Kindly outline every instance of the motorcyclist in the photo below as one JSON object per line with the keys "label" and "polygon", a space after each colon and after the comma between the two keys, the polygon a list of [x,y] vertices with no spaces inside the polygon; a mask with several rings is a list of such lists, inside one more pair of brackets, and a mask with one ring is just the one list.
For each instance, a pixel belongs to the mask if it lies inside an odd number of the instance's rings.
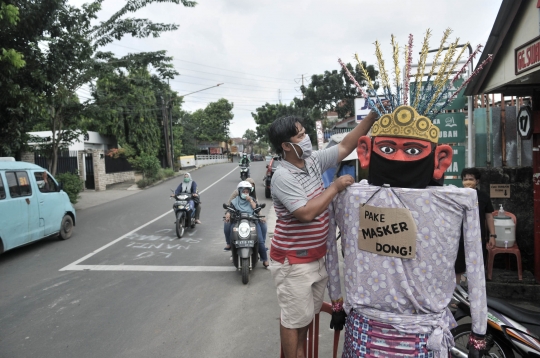
{"label": "motorcyclist", "polygon": [[[254,188],[250,182],[246,181],[241,181],[237,186],[238,196],[231,200],[230,205],[241,212],[252,214],[257,205],[257,201],[252,197],[254,190]],[[264,267],[268,267],[269,265],[265,243],[265,239],[262,232],[261,223],[256,220],[256,225],[259,244],[259,255]],[[226,232],[227,246],[224,250],[229,251],[231,247],[230,238],[233,226],[229,224],[229,233]],[[230,224],[230,214],[228,211],[225,215],[225,222]]]}
{"label": "motorcyclist", "polygon": [[247,177],[250,177],[250,170],[249,168],[250,164],[250,160],[247,154],[248,153],[243,153],[241,158],[240,159],[240,163],[239,165],[243,167],[248,167]]}
{"label": "motorcyclist", "polygon": [[197,186],[196,182],[192,180],[190,173],[184,173],[183,180],[180,184],[175,191],[175,197],[181,193],[188,193],[192,194],[193,198],[189,203],[191,210],[195,210],[195,218],[197,224],[203,223],[199,220],[201,209],[201,205],[200,198],[197,192]]}

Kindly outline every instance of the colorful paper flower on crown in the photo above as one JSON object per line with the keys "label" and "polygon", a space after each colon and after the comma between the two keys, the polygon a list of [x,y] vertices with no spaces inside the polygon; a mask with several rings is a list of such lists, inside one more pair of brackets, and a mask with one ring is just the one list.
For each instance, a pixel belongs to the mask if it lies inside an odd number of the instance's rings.
{"label": "colorful paper flower on crown", "polygon": [[[492,55],[488,56],[464,82],[456,89],[454,85],[465,71],[467,67],[480,51],[482,46],[478,45],[462,66],[457,69],[468,43],[459,46],[459,38],[448,44],[447,42],[452,30],[446,29],[427,73],[426,69],[431,32],[428,28],[424,37],[416,70],[416,74],[412,74],[413,48],[413,34],[409,35],[407,46],[403,46],[404,70],[404,82],[401,74],[400,55],[400,48],[395,37],[391,35],[393,78],[388,74],[381,50],[379,41],[375,41],[375,51],[382,93],[377,91],[358,55],[354,56],[367,85],[365,90],[361,87],[342,61],[338,60],[348,76],[357,88],[361,96],[367,100],[370,107],[377,112],[380,117],[393,112],[406,105],[403,113],[414,112],[414,118],[428,118],[430,123],[446,107],[455,99],[458,94],[483,68],[492,59]],[[382,106],[382,100],[389,100],[390,108]],[[417,122],[413,120],[408,125],[414,126]],[[393,119],[397,118],[394,112]],[[399,123],[392,120],[393,124]]]}

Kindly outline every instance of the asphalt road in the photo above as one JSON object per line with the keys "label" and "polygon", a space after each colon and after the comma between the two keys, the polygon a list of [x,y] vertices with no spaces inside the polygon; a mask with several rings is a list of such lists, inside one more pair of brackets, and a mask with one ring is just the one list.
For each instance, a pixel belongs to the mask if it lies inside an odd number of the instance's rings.
{"label": "asphalt road", "polygon": [[[0,255],[0,357],[80,358],[95,357],[279,357],[279,309],[270,272],[259,265],[251,272],[249,284],[243,286],[239,272],[234,271],[229,253],[223,252],[224,242],[222,216],[222,205],[240,180],[237,162],[209,166],[190,172],[202,192],[202,224],[181,239],[176,239],[170,190],[175,188],[180,180],[168,181],[129,196],[83,210],[78,211],[77,222],[72,239],[65,241],[50,238]],[[251,165],[252,176],[256,182],[258,200],[267,203],[264,216],[271,207],[271,200],[265,199],[262,180],[267,162],[256,162]],[[331,338],[327,317],[321,317],[322,340]],[[323,343],[322,356],[328,356],[331,343]]]}

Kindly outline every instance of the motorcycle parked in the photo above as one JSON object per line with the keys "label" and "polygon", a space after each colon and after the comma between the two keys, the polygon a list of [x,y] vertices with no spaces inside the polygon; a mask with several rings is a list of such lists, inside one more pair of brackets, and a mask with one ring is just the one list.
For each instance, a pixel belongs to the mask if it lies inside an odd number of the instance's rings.
{"label": "motorcycle parked", "polygon": [[177,237],[181,239],[184,234],[186,228],[195,228],[196,224],[195,213],[195,206],[193,210],[192,210],[189,202],[195,198],[192,193],[181,193],[177,195],[172,195],[176,200],[173,206],[174,214],[176,219],[175,224]]}
{"label": "motorcycle parked", "polygon": [[[503,300],[491,297],[487,297],[488,315],[488,320],[487,333],[493,337],[493,345],[489,351],[489,356],[494,357],[511,358],[515,357],[514,351],[518,353],[521,357],[540,357],[540,313],[511,305]],[[452,350],[452,356],[466,358],[468,350],[467,345],[472,328],[470,323],[462,324],[451,330],[455,341],[455,346]],[[462,287],[457,285],[453,295],[453,300],[457,302],[457,309],[454,313],[454,317],[457,321],[465,317],[471,317],[470,304],[468,294]]]}
{"label": "motorcycle parked", "polygon": [[223,204],[223,208],[227,210],[230,214],[230,218],[232,226],[231,241],[231,250],[233,262],[236,268],[241,271],[243,285],[249,283],[249,271],[255,267],[259,259],[258,253],[259,243],[256,226],[257,221],[265,216],[259,215],[260,210],[267,206],[264,203],[257,206],[254,210],[253,215],[241,212],[237,210],[231,205]]}
{"label": "motorcycle parked", "polygon": [[249,176],[249,168],[248,166],[244,166],[240,165],[240,177],[242,181],[245,181]]}

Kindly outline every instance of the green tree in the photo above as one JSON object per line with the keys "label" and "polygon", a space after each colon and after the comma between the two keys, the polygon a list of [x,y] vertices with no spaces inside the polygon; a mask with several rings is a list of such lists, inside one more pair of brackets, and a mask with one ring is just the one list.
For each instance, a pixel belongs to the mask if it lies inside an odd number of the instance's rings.
{"label": "green tree", "polygon": [[232,109],[234,108],[234,104],[223,98],[215,102],[210,102],[203,111],[204,115],[196,117],[203,121],[200,123],[199,130],[198,140],[205,141],[219,141],[219,142],[228,140],[229,136],[229,129],[230,123],[234,116]]}
{"label": "green tree", "polygon": [[[19,19],[19,9],[15,6],[10,4],[6,4],[3,0],[0,3],[0,29],[5,29],[6,27],[10,27],[14,26],[18,23]],[[0,46],[0,61],[4,61],[16,69],[24,67],[25,63],[22,53],[12,48],[5,48]]]}
{"label": "green tree", "polygon": [[321,119],[321,111],[317,108],[309,108],[298,106],[302,104],[302,102],[296,98],[295,101],[288,105],[282,104],[270,104],[268,103],[256,109],[256,113],[251,113],[257,125],[257,137],[263,142],[269,143],[268,132],[269,126],[278,118],[290,115],[295,115],[303,118],[304,126],[312,141],[315,142],[316,140],[315,121]]}
{"label": "green tree", "polygon": [[[333,111],[337,112],[339,118],[346,118],[354,114],[354,98],[360,97],[358,90],[347,75],[343,68],[339,71],[335,70],[329,71],[325,71],[324,74],[313,75],[308,86],[301,86],[301,90],[304,96],[303,100],[297,100],[298,106],[308,108],[314,108],[323,112],[328,111]],[[361,73],[359,66],[354,67],[349,63],[345,64],[362,88],[366,86],[366,81]],[[362,61],[363,66],[367,71],[376,88],[378,88],[376,80],[378,73],[373,65],[367,65],[366,62]]]}
{"label": "green tree", "polygon": [[[137,11],[154,2],[170,2],[190,7],[195,6],[195,2],[184,0],[127,0],[120,10],[115,13],[106,21],[93,25],[92,21],[97,19],[97,13],[101,8],[102,0],[98,0],[85,4],[80,8],[69,5],[66,0],[58,2],[42,32],[35,36],[33,45],[39,59],[39,67],[25,66],[24,70],[35,71],[45,90],[35,93],[34,97],[38,97],[39,107],[47,107],[45,111],[39,110],[40,114],[46,113],[46,120],[50,121],[52,131],[68,131],[76,128],[66,126],[64,107],[69,103],[71,98],[82,85],[88,83],[99,76],[104,67],[98,49],[116,40],[120,40],[126,35],[142,38],[151,36],[158,37],[162,32],[175,30],[178,26],[173,24],[154,23],[146,19],[131,18],[126,15]],[[53,133],[53,147],[59,147],[57,136]],[[52,169],[54,174],[56,163],[56,150],[52,159],[53,164]],[[6,118],[9,125],[12,118]],[[138,57],[134,56],[132,60],[136,61]],[[23,13],[19,25],[21,26]]]}
{"label": "green tree", "polygon": [[[26,146],[29,138],[27,134],[32,128],[35,122],[42,114],[42,106],[41,99],[48,86],[43,65],[46,61],[40,42],[44,36],[51,36],[49,30],[55,20],[55,15],[65,0],[45,0],[39,1],[9,0],[1,1],[0,38],[0,48],[3,55],[0,61],[0,153],[7,155],[14,155]],[[21,13],[18,9],[23,9]],[[24,60],[24,65],[20,60]]]}

